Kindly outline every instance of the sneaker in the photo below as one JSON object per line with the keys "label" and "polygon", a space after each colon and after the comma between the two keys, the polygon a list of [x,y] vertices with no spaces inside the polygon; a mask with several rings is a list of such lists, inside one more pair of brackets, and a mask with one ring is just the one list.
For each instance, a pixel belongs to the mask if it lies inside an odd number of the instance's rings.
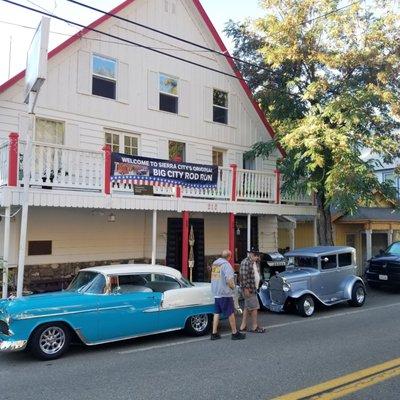
{"label": "sneaker", "polygon": [[239,332],[235,332],[237,333],[231,335],[231,339],[234,340],[242,340],[246,338],[246,335],[245,334],[238,331]]}
{"label": "sneaker", "polygon": [[216,340],[221,339],[221,335],[218,333],[212,333],[210,339],[212,340]]}

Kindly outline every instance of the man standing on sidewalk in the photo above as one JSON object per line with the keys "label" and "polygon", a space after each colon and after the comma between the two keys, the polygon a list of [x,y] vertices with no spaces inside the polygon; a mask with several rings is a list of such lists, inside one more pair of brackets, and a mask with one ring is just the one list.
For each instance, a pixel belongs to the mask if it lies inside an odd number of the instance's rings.
{"label": "man standing on sidewalk", "polygon": [[227,317],[232,331],[231,340],[240,340],[245,339],[245,334],[237,331],[234,310],[234,300],[233,300],[235,284],[234,279],[234,271],[229,261],[232,257],[230,250],[223,250],[221,257],[214,262],[211,268],[211,287],[213,295],[215,299],[215,311],[213,321],[213,328],[211,336],[211,340],[216,340],[222,338],[218,332],[218,327],[221,313]]}
{"label": "man standing on sidewalk", "polygon": [[259,327],[257,320],[257,314],[260,307],[257,296],[257,292],[260,282],[260,268],[259,270],[260,254],[257,247],[252,247],[248,252],[248,256],[241,262],[239,279],[244,299],[244,308],[242,322],[240,327],[240,331],[247,331],[247,319],[250,314],[252,321],[252,328],[248,331],[255,333],[265,333],[265,328]]}

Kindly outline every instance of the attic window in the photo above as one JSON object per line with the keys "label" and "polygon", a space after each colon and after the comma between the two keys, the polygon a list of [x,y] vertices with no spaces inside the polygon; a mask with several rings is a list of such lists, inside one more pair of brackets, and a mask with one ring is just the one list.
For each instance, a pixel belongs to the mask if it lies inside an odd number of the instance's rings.
{"label": "attic window", "polygon": [[112,59],[96,55],[93,55],[92,72],[93,70],[92,81],[92,94],[95,95],[112,99],[116,99],[116,61]]}
{"label": "attic window", "polygon": [[228,122],[228,93],[215,89],[213,91],[213,121],[218,123],[227,124]]}
{"label": "attic window", "polygon": [[178,80],[175,78],[163,74],[159,74],[159,90],[160,94],[159,101],[159,110],[166,111],[172,113],[178,114]]}

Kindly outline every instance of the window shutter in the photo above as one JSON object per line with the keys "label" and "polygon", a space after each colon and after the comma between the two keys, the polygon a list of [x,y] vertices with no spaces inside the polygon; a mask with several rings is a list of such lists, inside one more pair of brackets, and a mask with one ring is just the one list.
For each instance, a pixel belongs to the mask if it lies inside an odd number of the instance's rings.
{"label": "window shutter", "polygon": [[148,71],[148,108],[154,110],[159,110],[159,74],[156,72],[152,71]]}
{"label": "window shutter", "polygon": [[238,100],[236,95],[229,93],[228,104],[228,124],[233,127],[237,127],[238,115]]}
{"label": "window shutter", "polygon": [[91,53],[83,51],[78,51],[78,59],[77,82],[77,92],[84,94],[91,94]]}
{"label": "window shutter", "polygon": [[118,62],[117,88],[117,100],[123,103],[129,104],[129,92],[130,88],[129,81],[129,64],[121,62]]}
{"label": "window shutter", "polygon": [[204,120],[207,121],[212,122],[213,120],[213,89],[209,87],[205,87],[204,90]]}
{"label": "window shutter", "polygon": [[67,122],[66,125],[65,129],[64,144],[69,147],[71,147],[78,148],[80,143],[79,132],[79,125],[74,123]]}
{"label": "window shutter", "polygon": [[178,109],[179,115],[186,116],[184,117],[189,117],[190,113],[191,102],[190,93],[190,85],[188,81],[184,80],[179,80],[179,102]]}
{"label": "window shutter", "polygon": [[192,143],[190,142],[186,144],[186,162],[193,163],[197,163],[197,147],[195,143]]}

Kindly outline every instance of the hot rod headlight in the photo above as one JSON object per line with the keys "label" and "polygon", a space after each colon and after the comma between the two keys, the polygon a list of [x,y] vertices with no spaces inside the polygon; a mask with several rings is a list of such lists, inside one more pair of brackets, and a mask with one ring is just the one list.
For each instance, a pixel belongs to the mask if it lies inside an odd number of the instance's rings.
{"label": "hot rod headlight", "polygon": [[282,288],[284,292],[286,292],[290,291],[291,287],[291,285],[289,283],[285,282],[284,281],[283,286]]}

